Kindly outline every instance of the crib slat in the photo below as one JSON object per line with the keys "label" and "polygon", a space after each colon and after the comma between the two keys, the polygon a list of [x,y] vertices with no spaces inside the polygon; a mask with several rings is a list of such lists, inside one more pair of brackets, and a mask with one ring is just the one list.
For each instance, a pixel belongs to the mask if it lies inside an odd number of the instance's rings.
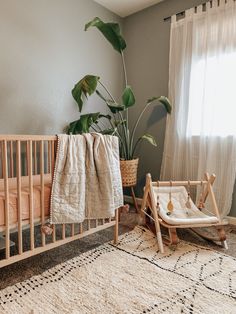
{"label": "crib slat", "polygon": [[13,177],[14,175],[14,164],[13,159],[14,161],[13,156],[13,141],[10,141],[10,177]]}
{"label": "crib slat", "polygon": [[[45,215],[44,200],[45,196],[44,189],[44,141],[42,141],[44,140],[40,141],[40,172],[41,192],[40,196],[41,212],[41,222],[43,226],[45,222]],[[41,236],[42,234],[42,246],[45,246],[45,235],[42,231]]]}
{"label": "crib slat", "polygon": [[62,225],[62,239],[65,239],[66,237],[66,231],[65,233],[66,229],[65,226],[67,225],[63,224]]}
{"label": "crib slat", "polygon": [[54,174],[55,160],[55,141],[52,141],[51,146],[51,167],[52,181],[53,179]]}
{"label": "crib slat", "polygon": [[34,173],[36,176],[37,172],[37,143],[38,142],[34,141]]}
{"label": "crib slat", "polygon": [[29,143],[27,140],[26,145],[26,165],[25,172],[26,170],[28,177],[30,172],[29,166],[30,168],[29,164],[30,160],[29,158],[30,158],[29,154],[30,156],[29,147]]}
{"label": "crib slat", "polygon": [[54,225],[52,236],[53,243],[57,242],[56,241],[56,225]]}
{"label": "crib slat", "polygon": [[75,226],[74,222],[71,226],[71,236],[74,236],[75,234]]}
{"label": "crib slat", "polygon": [[51,173],[51,143],[52,142],[48,141],[48,146],[47,150],[48,148],[47,155],[47,162],[48,160],[47,164],[47,168],[48,166],[47,171],[47,173]]}
{"label": "crib slat", "polygon": [[19,254],[22,254],[23,251],[22,246],[23,248],[22,241],[22,217],[21,198],[21,144],[19,140],[17,142],[16,158],[16,162],[17,180],[17,200],[18,218],[18,240]]}
{"label": "crib slat", "polygon": [[95,219],[95,229],[98,225],[98,219]]}
{"label": "crib slat", "polygon": [[56,241],[56,225],[54,225],[53,227],[52,240],[54,244]]}
{"label": "crib slat", "polygon": [[116,224],[115,222],[114,235],[114,243],[116,244],[118,243],[119,227],[119,210],[118,207],[115,211],[115,220]]}
{"label": "crib slat", "polygon": [[[53,182],[54,173],[55,159],[55,141],[51,141],[51,176]],[[52,237],[53,243],[57,242],[56,241],[56,225],[54,225],[54,227]]]}
{"label": "crib slat", "polygon": [[7,142],[5,139],[3,142],[3,169],[4,181],[5,201],[5,243],[6,247],[5,252],[6,258],[7,260],[10,256],[10,242],[9,223],[9,193],[8,174],[8,167],[7,148]]}
{"label": "crib slat", "polygon": [[0,144],[1,152],[1,178],[3,178],[4,168],[4,163],[3,165],[4,161],[3,148],[3,143],[1,140]]}
{"label": "crib slat", "polygon": [[29,141],[27,141],[27,148],[28,154],[27,152],[28,157],[27,159],[28,164],[27,166],[29,173],[29,185],[30,203],[30,246],[32,251],[34,248],[34,213],[33,194],[33,185],[32,166],[32,140]]}
{"label": "crib slat", "polygon": [[87,221],[87,225],[89,231],[91,228],[91,220],[89,219]]}
{"label": "crib slat", "polygon": [[83,232],[83,224],[81,223],[79,223],[79,233],[82,234]]}

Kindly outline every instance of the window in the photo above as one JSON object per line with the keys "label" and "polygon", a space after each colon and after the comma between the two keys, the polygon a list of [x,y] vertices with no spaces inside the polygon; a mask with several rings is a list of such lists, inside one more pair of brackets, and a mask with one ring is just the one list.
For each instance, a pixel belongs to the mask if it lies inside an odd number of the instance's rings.
{"label": "window", "polygon": [[223,137],[232,135],[236,135],[236,51],[231,53],[222,52],[220,55],[214,56],[203,57],[193,62],[190,77],[189,104],[189,109],[187,129],[188,136],[197,136],[203,133],[206,136],[218,136]]}

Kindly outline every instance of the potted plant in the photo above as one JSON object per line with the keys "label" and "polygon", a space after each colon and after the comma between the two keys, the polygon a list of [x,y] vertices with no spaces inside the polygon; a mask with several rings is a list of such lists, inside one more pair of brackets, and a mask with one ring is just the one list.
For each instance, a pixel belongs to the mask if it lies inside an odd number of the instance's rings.
{"label": "potted plant", "polygon": [[124,56],[124,51],[126,47],[126,43],[121,34],[119,23],[106,23],[97,17],[85,25],[85,31],[92,27],[97,28],[104,36],[116,51],[120,54],[122,67],[124,75],[124,89],[122,95],[122,101],[120,102],[114,97],[102,81],[99,76],[93,75],[87,75],[74,85],[72,92],[73,97],[78,104],[79,112],[81,112],[85,104],[84,100],[89,96],[95,93],[101,98],[109,109],[110,114],[103,114],[99,112],[80,115],[79,119],[70,123],[67,127],[67,133],[78,134],[86,133],[92,131],[118,136],[120,147],[121,170],[123,186],[135,186],[137,179],[137,175],[138,159],[135,154],[138,145],[144,140],[148,141],[152,145],[157,145],[154,137],[149,134],[145,134],[137,139],[135,137],[136,131],[143,115],[149,106],[155,102],[161,103],[169,114],[171,111],[171,105],[167,97],[163,96],[149,98],[140,113],[133,127],[130,127],[129,118],[129,108],[135,105],[135,97],[131,87],[128,82],[126,67]]}

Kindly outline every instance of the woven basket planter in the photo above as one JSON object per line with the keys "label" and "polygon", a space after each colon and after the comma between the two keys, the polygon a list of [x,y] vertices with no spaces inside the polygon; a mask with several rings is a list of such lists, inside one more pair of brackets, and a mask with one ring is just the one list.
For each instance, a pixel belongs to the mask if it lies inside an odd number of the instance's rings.
{"label": "woven basket planter", "polygon": [[123,187],[128,187],[135,186],[137,182],[137,176],[138,164],[139,160],[137,157],[136,159],[130,160],[120,160],[120,167],[122,179],[122,183]]}

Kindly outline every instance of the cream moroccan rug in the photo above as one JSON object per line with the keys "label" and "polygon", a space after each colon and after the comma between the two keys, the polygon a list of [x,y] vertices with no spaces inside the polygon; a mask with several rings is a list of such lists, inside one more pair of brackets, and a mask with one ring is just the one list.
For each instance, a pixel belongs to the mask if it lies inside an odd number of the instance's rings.
{"label": "cream moroccan rug", "polygon": [[175,252],[166,248],[166,252],[163,256],[158,252],[155,239],[152,233],[140,227],[136,227],[133,231],[121,236],[119,245],[116,247],[108,243],[59,265],[37,276],[0,291],[0,313],[7,313],[107,313],[202,313],[236,313],[236,259],[217,252],[188,243],[182,241]]}

